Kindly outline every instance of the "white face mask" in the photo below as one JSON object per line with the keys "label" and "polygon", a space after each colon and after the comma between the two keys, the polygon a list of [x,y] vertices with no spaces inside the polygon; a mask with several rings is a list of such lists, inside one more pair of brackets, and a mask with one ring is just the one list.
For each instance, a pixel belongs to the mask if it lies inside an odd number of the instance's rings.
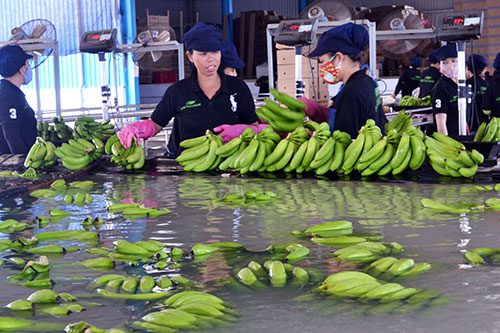
{"label": "white face mask", "polygon": [[440,68],[441,73],[445,76],[451,79],[455,79],[458,78],[458,64],[453,62],[452,62],[444,64],[445,63],[441,63]]}
{"label": "white face mask", "polygon": [[24,83],[22,84],[26,85],[30,83],[32,79],[32,70],[30,66],[28,65],[26,72],[24,74]]}

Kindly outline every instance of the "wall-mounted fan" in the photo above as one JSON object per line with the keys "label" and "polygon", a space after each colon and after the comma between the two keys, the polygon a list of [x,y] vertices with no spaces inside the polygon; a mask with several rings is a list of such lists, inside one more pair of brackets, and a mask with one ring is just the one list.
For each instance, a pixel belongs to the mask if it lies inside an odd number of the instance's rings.
{"label": "wall-mounted fan", "polygon": [[[413,29],[419,29],[430,28],[425,25],[426,20],[424,20],[419,12],[415,8],[408,6],[383,6],[365,10],[359,13],[360,17],[376,22],[377,26],[377,31],[397,31]],[[392,40],[384,40],[377,43],[380,53],[390,59],[402,60],[403,63],[407,63],[409,58],[414,55],[426,53],[427,49],[431,47],[434,41],[431,39],[394,39]]]}
{"label": "wall-mounted fan", "polygon": [[340,0],[316,0],[307,6],[300,14],[301,18],[317,19],[321,22],[322,21],[338,21],[351,20],[356,18],[356,12],[353,6],[346,1]]}
{"label": "wall-mounted fan", "polygon": [[[146,30],[139,33],[135,40],[137,44],[140,43],[144,46],[149,46],[150,43],[155,42],[167,42],[171,40],[176,40],[175,32],[170,26],[167,29],[159,31],[155,30]],[[161,58],[163,53],[160,51],[150,51],[152,52],[145,51],[141,51],[141,48],[138,48],[134,53],[134,61],[138,61],[149,53],[153,62],[157,62]]]}
{"label": "wall-mounted fan", "polygon": [[[55,42],[57,38],[56,30],[53,24],[49,21],[45,19],[33,19],[23,24],[19,27],[14,27],[11,31],[11,36],[10,40],[14,43],[27,46],[30,48],[26,52],[33,55],[35,58],[33,65],[35,67],[39,66],[46,61],[53,51],[53,47],[46,47],[46,44]],[[40,48],[37,47],[39,44]]]}

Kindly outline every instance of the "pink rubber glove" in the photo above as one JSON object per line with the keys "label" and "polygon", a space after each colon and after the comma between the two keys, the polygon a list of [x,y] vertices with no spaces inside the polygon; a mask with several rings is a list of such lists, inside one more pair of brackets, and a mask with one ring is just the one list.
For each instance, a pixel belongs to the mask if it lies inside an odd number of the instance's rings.
{"label": "pink rubber glove", "polygon": [[131,146],[133,139],[137,139],[141,138],[146,139],[151,137],[156,134],[156,130],[155,123],[151,119],[147,119],[130,124],[125,126],[122,130],[117,133],[117,135],[123,147],[127,149]]}
{"label": "pink rubber glove", "polygon": [[266,124],[255,124],[251,125],[241,124],[229,125],[225,124],[217,127],[212,130],[215,132],[220,132],[218,135],[223,139],[225,143],[230,141],[235,138],[241,135],[245,129],[250,127],[257,134],[261,132],[265,128],[269,126]]}
{"label": "pink rubber glove", "polygon": [[303,102],[306,106],[305,110],[304,111],[308,117],[312,120],[320,123],[323,122],[328,122],[329,116],[329,108],[324,106],[319,105],[317,102],[312,99],[311,99],[304,97],[299,97],[298,99]]}

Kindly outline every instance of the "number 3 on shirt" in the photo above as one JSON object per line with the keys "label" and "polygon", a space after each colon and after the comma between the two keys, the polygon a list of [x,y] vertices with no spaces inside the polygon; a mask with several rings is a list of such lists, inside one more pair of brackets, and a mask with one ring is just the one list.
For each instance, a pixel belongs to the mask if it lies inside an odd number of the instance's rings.
{"label": "number 3 on shirt", "polygon": [[11,108],[10,110],[9,108],[10,118],[13,119],[17,119],[17,110],[15,108]]}
{"label": "number 3 on shirt", "polygon": [[435,107],[437,108],[441,108],[441,101],[440,99],[436,99],[435,102]]}

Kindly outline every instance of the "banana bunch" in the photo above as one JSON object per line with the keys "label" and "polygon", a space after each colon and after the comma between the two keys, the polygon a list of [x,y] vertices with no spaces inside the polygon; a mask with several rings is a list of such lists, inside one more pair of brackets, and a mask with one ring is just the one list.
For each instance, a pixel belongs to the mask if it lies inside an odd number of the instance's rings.
{"label": "banana bunch", "polygon": [[184,330],[207,329],[216,326],[225,325],[229,322],[235,322],[238,314],[231,305],[214,295],[199,291],[184,291],[171,296],[163,302],[166,308],[160,311],[152,312],[142,317],[140,321],[136,321],[131,324],[133,328],[150,332],[171,332],[179,330]]}
{"label": "banana bunch", "polygon": [[[339,169],[343,162],[345,150],[352,142],[349,134],[347,133],[336,130],[323,144],[315,133],[314,138],[322,145],[319,146],[313,159],[305,171],[311,170],[315,170],[316,175],[322,175],[329,171],[335,172]],[[304,156],[303,161],[307,161],[308,160],[307,156]],[[306,150],[306,155],[308,151]],[[321,138],[320,134],[319,138]]]}
{"label": "banana bunch", "polygon": [[432,137],[426,136],[425,141],[426,151],[432,168],[439,174],[444,176],[459,177],[465,177],[467,178],[474,177],[477,172],[479,164],[483,163],[484,157],[481,153],[474,149],[470,152],[466,150],[463,144],[447,136],[437,132],[435,132]]}
{"label": "banana bunch", "polygon": [[500,249],[496,248],[475,248],[464,253],[464,257],[466,261],[474,266],[483,265],[483,264],[498,265],[500,264]]}
{"label": "banana bunch", "polygon": [[406,258],[400,259],[399,259],[390,256],[379,259],[373,262],[365,268],[365,272],[369,274],[374,277],[379,277],[384,280],[390,280],[396,278],[406,278],[422,274],[426,272],[432,268],[431,265],[425,262],[415,263],[413,259]]}
{"label": "banana bunch", "polygon": [[336,250],[333,254],[340,260],[344,261],[348,261],[364,263],[371,262],[387,254],[391,253],[391,247],[378,242],[374,242],[366,241],[368,242],[363,242]]}
{"label": "banana bunch", "polygon": [[91,194],[83,192],[76,192],[78,193],[74,194],[69,193],[64,196],[64,202],[67,204],[75,203],[78,206],[82,206],[91,202],[92,202],[93,198]]}
{"label": "banana bunch", "polygon": [[427,106],[431,106],[431,96],[429,95],[421,99],[417,97],[417,98],[407,95],[409,96],[403,96],[400,101],[399,104],[401,106],[420,106],[424,107]]}
{"label": "banana bunch", "polygon": [[341,298],[355,298],[359,301],[375,301],[383,304],[393,302],[398,306],[405,306],[405,304],[414,304],[420,307],[428,304],[428,302],[437,298],[442,294],[433,290],[424,290],[416,288],[407,288],[397,283],[384,283],[365,273],[354,271],[344,271],[328,276],[317,289],[319,292]]}
{"label": "banana bunch", "polygon": [[22,231],[29,228],[28,224],[23,222],[18,222],[17,220],[11,219],[7,219],[1,222],[0,223],[0,233],[7,234]]}
{"label": "banana bunch", "polygon": [[98,295],[108,298],[138,300],[155,300],[168,297],[172,294],[166,291],[166,289],[174,288],[174,283],[166,276],[161,276],[155,280],[151,275],[146,274],[141,277],[131,276],[126,276],[118,274],[107,274],[97,278],[90,283],[88,287],[90,289],[97,289]]}
{"label": "banana bunch", "polygon": [[[267,127],[249,141],[247,146],[241,152],[234,150],[234,154],[237,155],[231,162],[225,163],[220,163],[223,164],[230,165],[242,174],[246,174],[248,172],[264,171],[266,168],[264,164],[266,157],[273,152],[277,144],[280,140],[279,136],[271,127]],[[218,149],[224,148],[223,146]]]}
{"label": "banana bunch", "polygon": [[113,204],[108,207],[107,208],[110,213],[120,213],[124,216],[129,218],[138,217],[157,217],[168,213],[171,211],[167,208],[162,208],[158,209],[152,208],[148,208],[135,203],[126,203],[128,204],[122,203],[116,203],[118,204]]}
{"label": "banana bunch", "polygon": [[22,272],[8,276],[6,280],[10,283],[18,284],[28,288],[41,289],[50,289],[55,285],[54,281],[50,278],[49,271],[50,271],[48,258],[42,255],[37,261],[33,260],[28,261],[22,271]]}
{"label": "banana bunch", "polygon": [[145,162],[145,153],[143,148],[139,145],[135,139],[132,142],[131,146],[127,149],[122,146],[116,134],[113,134],[107,141],[104,147],[104,152],[109,155],[110,153],[112,156],[111,161],[116,164],[128,170],[136,170],[140,169],[144,166]]}
{"label": "banana bunch", "polygon": [[[323,123],[319,124],[313,121],[308,121],[305,125],[305,127],[298,127],[295,131],[290,134],[291,141],[294,145],[294,153],[285,166],[284,171],[288,173],[294,171],[300,174],[305,171],[309,171],[313,169],[310,165],[314,158],[319,148],[327,141],[331,134],[328,123]],[[312,130],[312,132],[309,136],[308,130]]]}
{"label": "banana bunch", "polygon": [[474,138],[474,142],[500,142],[500,117],[493,117],[488,124],[482,123],[479,127]]}
{"label": "banana bunch", "polygon": [[[249,143],[255,136],[255,132],[250,128],[246,128],[239,137],[233,139],[227,143],[219,147],[216,152],[217,155],[223,158],[223,162],[218,166],[219,170],[224,171],[231,169],[235,169],[235,161],[243,151],[247,148]],[[272,143],[270,142],[266,143],[266,147]],[[181,145],[182,148],[182,142]]]}
{"label": "banana bunch", "polygon": [[94,137],[91,142],[81,138],[73,139],[68,140],[68,143],[64,143],[55,150],[55,155],[60,158],[63,166],[70,170],[81,170],[102,156],[103,149],[104,145],[100,139]]}
{"label": "banana bunch", "polygon": [[82,138],[88,140],[90,140],[95,137],[101,140],[105,140],[115,134],[114,127],[110,122],[110,120],[105,120],[97,123],[93,117],[85,116],[81,116],[76,119],[73,132],[75,138]]}
{"label": "banana bunch", "polygon": [[407,115],[405,110],[402,110],[398,112],[398,113],[390,122],[386,123],[385,127],[385,131],[387,134],[393,129],[395,129],[397,133],[402,133],[406,131],[407,127],[408,127],[412,124],[411,119],[411,117],[408,113]]}
{"label": "banana bunch", "polygon": [[62,117],[58,116],[53,118],[54,125],[50,125],[47,121],[37,123],[37,135],[43,138],[48,141],[60,141],[58,140],[66,141],[73,138],[73,132],[71,128],[66,125]]}
{"label": "banana bunch", "polygon": [[285,106],[284,108],[279,104],[269,99],[265,99],[265,105],[260,107],[256,110],[257,115],[265,122],[271,126],[275,130],[281,132],[290,132],[302,125],[305,115],[303,111],[305,107],[304,103],[276,90],[272,88],[271,93],[278,102]]}
{"label": "banana bunch", "polygon": [[291,162],[294,156],[297,151],[299,146],[306,142],[309,137],[309,133],[307,129],[301,126],[296,128],[283,139],[280,141],[278,143],[272,152],[266,157],[264,161],[263,166],[259,171],[264,171],[273,172],[281,170],[285,170],[288,172],[292,171],[288,166]]}
{"label": "banana bunch", "polygon": [[207,130],[205,135],[190,139],[185,140],[179,144],[180,146],[185,149],[175,160],[183,167],[185,171],[202,172],[216,169],[222,161],[222,157],[216,153],[219,147],[223,147],[223,141],[221,137],[212,133],[210,130]]}
{"label": "banana bunch", "polygon": [[[338,172],[348,175],[355,169],[362,171],[369,166],[372,161],[374,161],[373,157],[380,157],[379,153],[383,152],[385,145],[379,145],[376,147],[373,146],[380,141],[382,137],[381,131],[373,119],[368,119],[365,124],[359,131],[357,138],[345,149],[344,156],[341,168]],[[371,151],[372,147],[376,148]],[[363,156],[362,160],[359,159]]]}
{"label": "banana bunch", "polygon": [[352,234],[353,230],[352,224],[350,221],[338,220],[340,221],[335,221],[323,223],[306,229],[303,231],[293,231],[292,234],[299,237],[321,237],[326,238]]}
{"label": "banana bunch", "polygon": [[255,261],[249,262],[247,266],[239,270],[236,274],[237,280],[242,284],[249,287],[257,289],[265,287],[269,285],[273,287],[286,287],[287,281],[293,285],[298,286],[304,286],[310,283],[310,275],[307,270],[299,267],[295,267],[290,264],[275,260],[268,260],[262,265]]}
{"label": "banana bunch", "polygon": [[64,332],[69,333],[84,333],[88,332],[97,333],[127,333],[126,331],[121,329],[115,328],[113,328],[105,330],[92,325],[86,322],[82,321],[80,322],[68,324],[64,329]]}
{"label": "banana bunch", "polygon": [[24,166],[27,168],[31,168],[36,169],[43,167],[49,167],[55,165],[56,161],[56,153],[55,155],[56,148],[52,142],[46,141],[41,137],[37,137],[35,142],[29,151],[24,162]]}

